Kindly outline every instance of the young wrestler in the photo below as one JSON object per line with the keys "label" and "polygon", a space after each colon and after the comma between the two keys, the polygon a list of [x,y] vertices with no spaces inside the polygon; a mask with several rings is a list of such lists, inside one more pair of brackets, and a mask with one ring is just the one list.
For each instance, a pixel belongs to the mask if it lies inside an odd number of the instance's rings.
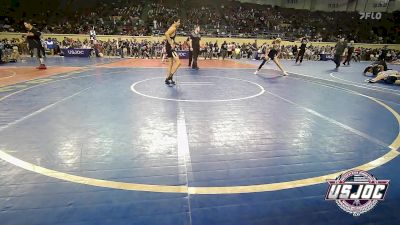
{"label": "young wrestler", "polygon": [[166,32],[165,34],[166,40],[166,50],[167,56],[169,59],[168,73],[165,82],[165,84],[170,85],[175,85],[175,81],[173,81],[173,75],[174,75],[181,64],[179,57],[175,50],[175,44],[176,46],[175,40],[177,28],[180,26],[180,19],[174,19],[174,23],[171,26]]}
{"label": "young wrestler", "polygon": [[385,61],[381,60],[382,61],[378,61],[371,64],[367,67],[365,69],[363,73],[365,75],[367,75],[367,73],[372,73],[373,76],[375,76],[380,72],[385,71],[389,70],[388,69],[387,65]]}
{"label": "young wrestler", "polygon": [[395,70],[386,70],[388,71],[383,71],[378,73],[378,74],[375,78],[366,80],[366,82],[371,83],[375,83],[381,81],[382,81],[387,84],[395,84],[400,85],[400,72]]}
{"label": "young wrestler", "polygon": [[[272,42],[272,47],[268,54],[268,58],[269,58],[275,62],[275,63],[285,76],[288,75],[286,71],[283,68],[278,59],[278,58],[280,51],[280,46],[281,40],[279,37]],[[264,60],[263,61],[255,72],[254,74],[256,74],[260,71],[262,67],[267,61],[266,57],[262,59]]]}

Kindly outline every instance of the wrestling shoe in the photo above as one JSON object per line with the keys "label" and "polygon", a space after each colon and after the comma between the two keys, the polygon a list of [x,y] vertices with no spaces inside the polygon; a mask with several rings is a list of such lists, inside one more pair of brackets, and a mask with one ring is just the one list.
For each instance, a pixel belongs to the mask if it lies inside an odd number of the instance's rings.
{"label": "wrestling shoe", "polygon": [[44,65],[46,64],[40,64],[40,66],[39,67],[35,67],[37,68],[35,69],[44,70],[48,68]]}

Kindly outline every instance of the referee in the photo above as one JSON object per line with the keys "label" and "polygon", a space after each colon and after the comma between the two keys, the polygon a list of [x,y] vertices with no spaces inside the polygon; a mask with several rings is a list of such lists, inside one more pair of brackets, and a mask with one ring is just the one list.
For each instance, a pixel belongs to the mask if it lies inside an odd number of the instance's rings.
{"label": "referee", "polygon": [[190,45],[190,40],[191,40],[189,36],[186,41],[188,43],[189,47],[189,56],[188,54],[189,60],[189,65],[187,66],[191,67],[192,63],[192,52],[193,50],[191,46]]}
{"label": "referee", "polygon": [[336,65],[336,70],[338,69],[342,60],[342,56],[344,55],[345,50],[347,46],[347,43],[346,43],[344,38],[340,38],[336,45],[335,46],[334,61]]}
{"label": "referee", "polygon": [[300,50],[296,58],[296,62],[294,63],[297,63],[300,59],[300,64],[302,63],[304,55],[306,50],[306,46],[308,42],[309,41],[305,38],[302,38],[301,43]]}
{"label": "referee", "polygon": [[348,42],[347,49],[348,49],[347,54],[346,60],[343,63],[343,65],[346,65],[347,62],[347,65],[350,65],[350,62],[352,58],[355,47],[354,49],[354,42],[352,39],[349,44]]}
{"label": "referee", "polygon": [[198,70],[199,68],[197,64],[197,61],[200,50],[200,43],[201,37],[199,31],[200,33],[200,26],[198,25],[196,25],[194,31],[190,36],[190,40],[189,44],[191,49],[192,49],[192,69]]}
{"label": "referee", "polygon": [[46,69],[46,67],[44,63],[43,57],[41,53],[42,52],[41,49],[43,48],[40,37],[41,36],[41,32],[30,24],[31,23],[25,22],[24,23],[25,28],[28,30],[27,36],[27,40],[29,45],[29,47],[34,53],[35,55],[35,52],[40,63],[39,67],[36,68],[38,69]]}

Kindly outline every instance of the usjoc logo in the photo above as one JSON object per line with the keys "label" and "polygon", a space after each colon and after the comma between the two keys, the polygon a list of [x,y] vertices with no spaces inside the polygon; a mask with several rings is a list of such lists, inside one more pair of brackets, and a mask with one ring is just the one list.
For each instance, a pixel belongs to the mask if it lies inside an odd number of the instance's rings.
{"label": "usjoc logo", "polygon": [[327,180],[329,186],[328,190],[326,194],[325,200],[334,200],[341,209],[355,216],[359,216],[364,213],[369,211],[377,205],[378,201],[383,201],[389,186],[389,180],[377,180],[375,177],[364,171],[358,170],[352,170],[341,175],[334,180]]}
{"label": "usjoc logo", "polygon": [[72,55],[83,55],[84,53],[84,51],[82,50],[68,50],[68,53]]}
{"label": "usjoc logo", "polygon": [[179,57],[186,57],[187,56],[187,52],[178,52]]}

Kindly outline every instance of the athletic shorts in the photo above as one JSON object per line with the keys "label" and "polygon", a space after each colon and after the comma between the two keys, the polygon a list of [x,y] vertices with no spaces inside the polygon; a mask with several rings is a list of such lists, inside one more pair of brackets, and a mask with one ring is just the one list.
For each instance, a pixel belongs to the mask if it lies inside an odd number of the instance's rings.
{"label": "athletic shorts", "polygon": [[167,57],[170,58],[176,57],[178,56],[175,50],[173,49],[172,48],[170,44],[168,42],[166,45],[166,49]]}
{"label": "athletic shorts", "polygon": [[385,80],[384,78],[384,82],[387,84],[394,84],[397,80],[398,78],[394,76],[388,76]]}
{"label": "athletic shorts", "polygon": [[275,60],[273,59],[277,56],[278,52],[277,50],[273,49],[271,49],[268,54],[268,56],[271,60]]}

